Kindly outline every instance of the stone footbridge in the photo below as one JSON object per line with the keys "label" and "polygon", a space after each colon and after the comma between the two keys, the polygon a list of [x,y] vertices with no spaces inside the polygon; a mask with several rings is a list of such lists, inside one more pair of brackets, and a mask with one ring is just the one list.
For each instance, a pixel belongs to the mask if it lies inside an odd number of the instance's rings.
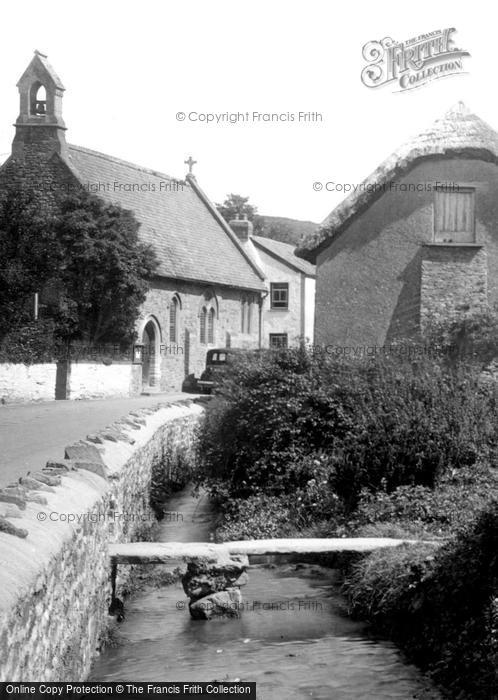
{"label": "stone footbridge", "polygon": [[287,539],[268,539],[241,541],[233,541],[219,544],[200,542],[138,542],[109,545],[109,553],[112,565],[127,564],[164,564],[173,560],[220,559],[236,555],[319,554],[325,554],[343,552],[353,552],[368,553],[380,548],[393,547],[403,544],[416,544],[416,540],[381,538],[291,538]]}

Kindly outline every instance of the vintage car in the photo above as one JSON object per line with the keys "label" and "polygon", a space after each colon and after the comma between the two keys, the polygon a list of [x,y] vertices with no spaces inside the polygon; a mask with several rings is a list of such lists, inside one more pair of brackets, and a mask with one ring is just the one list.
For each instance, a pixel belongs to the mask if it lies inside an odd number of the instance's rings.
{"label": "vintage car", "polygon": [[207,351],[206,358],[206,367],[197,383],[201,392],[209,395],[219,382],[219,376],[226,368],[230,361],[237,357],[258,352],[254,350],[248,350],[240,348],[215,348]]}

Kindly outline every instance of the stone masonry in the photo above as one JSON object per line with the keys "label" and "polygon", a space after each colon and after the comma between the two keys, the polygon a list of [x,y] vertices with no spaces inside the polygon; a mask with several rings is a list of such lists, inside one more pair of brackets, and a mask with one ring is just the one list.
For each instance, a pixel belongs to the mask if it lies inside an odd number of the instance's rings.
{"label": "stone masonry", "polygon": [[[174,471],[175,465],[164,463],[164,454],[174,455],[180,466],[193,461],[197,429],[203,414],[202,408],[190,401],[175,405],[137,410],[127,418],[88,439],[67,447],[64,459],[56,458],[39,471],[0,491],[0,588],[3,594],[0,609],[0,681],[55,681],[84,680],[101,643],[102,636],[112,619],[108,613],[112,592],[108,548],[111,543],[122,543],[144,538],[156,520],[150,501],[152,474],[162,468]],[[124,579],[117,579],[117,594]]]}

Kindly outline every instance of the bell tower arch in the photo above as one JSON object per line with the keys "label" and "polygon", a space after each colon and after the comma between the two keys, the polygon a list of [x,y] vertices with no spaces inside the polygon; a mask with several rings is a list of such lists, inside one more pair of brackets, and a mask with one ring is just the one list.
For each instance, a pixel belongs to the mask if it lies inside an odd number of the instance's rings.
{"label": "bell tower arch", "polygon": [[13,144],[12,155],[24,157],[32,151],[41,152],[49,156],[56,152],[64,155],[66,148],[65,133],[66,129],[62,116],[62,101],[65,88],[44,54],[35,50],[35,55],[17,83],[20,99],[19,115],[15,124],[16,132]]}

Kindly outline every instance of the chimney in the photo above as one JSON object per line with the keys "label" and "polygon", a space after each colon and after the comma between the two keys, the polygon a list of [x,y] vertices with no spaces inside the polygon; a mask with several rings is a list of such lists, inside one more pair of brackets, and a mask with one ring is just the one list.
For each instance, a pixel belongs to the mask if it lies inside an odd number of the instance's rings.
{"label": "chimney", "polygon": [[253,226],[252,222],[248,220],[247,215],[243,215],[245,216],[241,219],[237,215],[237,219],[230,221],[229,225],[241,243],[246,243],[253,234]]}

